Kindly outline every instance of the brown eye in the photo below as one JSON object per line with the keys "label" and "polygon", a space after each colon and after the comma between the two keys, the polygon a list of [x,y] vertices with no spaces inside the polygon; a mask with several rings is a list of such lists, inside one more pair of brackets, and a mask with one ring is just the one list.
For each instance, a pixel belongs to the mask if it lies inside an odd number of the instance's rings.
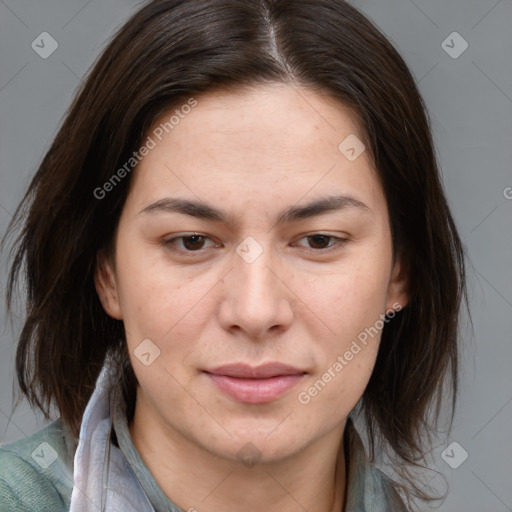
{"label": "brown eye", "polygon": [[306,248],[311,249],[317,252],[325,252],[339,248],[349,242],[349,239],[345,239],[331,235],[319,233],[317,234],[309,235],[302,238],[301,240],[307,240],[307,244]]}
{"label": "brown eye", "polygon": [[206,237],[199,235],[191,235],[193,236],[182,237],[184,247],[188,250],[194,251],[202,248],[204,244]]}
{"label": "brown eye", "polygon": [[[161,243],[167,249],[174,252],[189,253],[198,252],[205,248],[205,244],[209,237],[199,234],[190,234],[192,235],[181,236],[167,239],[163,239]],[[213,242],[211,246],[214,246]]]}
{"label": "brown eye", "polygon": [[333,238],[333,237],[326,235],[312,235],[307,237],[309,241],[312,246],[312,248],[319,249],[324,249],[328,247],[329,241],[329,240]]}

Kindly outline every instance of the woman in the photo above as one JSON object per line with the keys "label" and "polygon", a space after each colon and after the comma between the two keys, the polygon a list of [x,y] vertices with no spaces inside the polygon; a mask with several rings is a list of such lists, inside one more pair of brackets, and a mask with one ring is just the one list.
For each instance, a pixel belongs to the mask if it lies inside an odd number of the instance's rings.
{"label": "woman", "polygon": [[[414,496],[429,499],[410,471],[423,463],[429,434],[434,432],[445,382],[451,383],[453,408],[456,402],[458,315],[465,289],[463,249],[441,185],[425,107],[407,66],[387,39],[357,10],[341,0],[150,1],[123,26],[92,69],[33,180],[11,227],[23,222],[10,275],[9,302],[22,265],[26,264],[28,312],[17,350],[16,368],[21,391],[46,414],[54,403],[61,417],[32,437],[1,447],[1,510],[114,510],[375,511],[405,511]],[[376,468],[377,451],[394,461],[395,479]],[[359,418],[369,443],[368,456],[353,422]]]}

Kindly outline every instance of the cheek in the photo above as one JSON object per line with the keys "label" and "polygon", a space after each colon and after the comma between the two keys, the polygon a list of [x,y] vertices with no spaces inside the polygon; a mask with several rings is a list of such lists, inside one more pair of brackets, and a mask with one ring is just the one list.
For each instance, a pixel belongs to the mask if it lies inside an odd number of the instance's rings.
{"label": "cheek", "polygon": [[335,328],[336,335],[323,339],[317,346],[318,363],[315,372],[308,381],[299,391],[297,398],[300,404],[310,404],[304,406],[314,416],[322,419],[325,428],[333,427],[350,413],[362,396],[372,374],[377,356],[381,337],[381,329],[374,328],[380,312],[380,301],[376,301],[374,309],[370,307],[363,311],[357,308],[348,307],[342,311],[335,317],[335,312],[327,319]]}
{"label": "cheek", "polygon": [[315,388],[310,390],[312,394],[324,395],[314,399],[320,409],[327,407],[336,407],[340,414],[348,414],[362,395],[371,376],[377,355],[382,331],[384,324],[381,317],[385,312],[387,288],[389,275],[386,259],[369,256],[359,257],[354,265],[347,265],[339,272],[322,281],[324,285],[311,289],[312,301],[322,320],[329,328],[330,332],[329,336],[317,336],[316,341],[320,354],[316,375],[308,384]]}
{"label": "cheek", "polygon": [[142,339],[148,338],[161,341],[172,335],[177,325],[183,322],[201,299],[202,295],[200,283],[184,277],[177,268],[173,268],[169,265],[164,265],[158,257],[158,251],[133,248],[120,253],[117,260],[119,278],[118,283],[119,298],[129,345],[132,345]]}
{"label": "cheek", "polygon": [[377,335],[371,342],[364,344],[349,337],[341,340],[340,339],[328,350],[329,354],[325,359],[326,363],[320,367],[318,372],[311,376],[308,382],[298,390],[296,398],[302,418],[307,418],[315,424],[314,429],[324,432],[328,432],[348,416],[360,400],[372,374],[378,350],[380,335]]}
{"label": "cheek", "polygon": [[389,274],[386,258],[358,257],[354,264],[345,266],[337,273],[330,276],[324,283],[324,287],[316,289],[316,309],[321,312],[322,318],[331,329],[334,337],[338,339],[337,348],[341,348],[339,343],[346,343],[355,338],[366,329],[372,327],[379,319],[381,314],[385,313]]}

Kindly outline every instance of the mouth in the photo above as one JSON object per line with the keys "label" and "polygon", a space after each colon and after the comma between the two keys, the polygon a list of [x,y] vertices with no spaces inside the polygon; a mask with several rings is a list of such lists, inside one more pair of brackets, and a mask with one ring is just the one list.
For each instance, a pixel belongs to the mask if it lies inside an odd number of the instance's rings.
{"label": "mouth", "polygon": [[219,390],[238,402],[250,404],[261,404],[275,401],[296,385],[305,376],[307,372],[291,366],[279,363],[268,363],[257,367],[244,364],[233,364],[221,366],[204,372]]}

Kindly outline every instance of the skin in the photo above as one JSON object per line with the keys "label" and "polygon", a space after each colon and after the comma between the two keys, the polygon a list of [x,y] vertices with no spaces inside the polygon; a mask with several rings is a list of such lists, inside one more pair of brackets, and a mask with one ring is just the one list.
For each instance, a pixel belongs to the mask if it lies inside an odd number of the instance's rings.
{"label": "skin", "polygon": [[[131,361],[139,383],[134,418],[129,427],[135,446],[163,491],[184,510],[213,511],[343,511],[346,495],[346,458],[341,441],[348,416],[362,395],[374,368],[381,334],[374,337],[307,405],[299,402],[298,393],[311,387],[365,329],[376,324],[381,315],[407,303],[407,282],[399,260],[393,266],[391,233],[386,200],[366,151],[350,162],[337,148],[349,134],[360,134],[354,114],[338,102],[309,89],[279,84],[254,87],[240,92],[214,92],[197,97],[198,103],[137,166],[116,234],[114,257],[101,257],[94,276],[98,293],[107,314],[124,322]],[[240,361],[255,367],[270,360],[289,364],[307,372],[297,385],[272,403],[243,404],[222,393],[202,370]],[[235,226],[169,211],[141,212],[150,204],[169,196],[204,201],[231,214],[239,225]],[[349,207],[281,225],[274,220],[282,210],[333,194],[349,195],[364,203],[369,209]],[[247,236],[255,239],[263,251],[253,262],[247,262],[235,251]],[[160,350],[160,355],[147,367],[133,353],[145,338]],[[242,463],[237,454],[248,442],[259,460],[251,467]],[[178,239],[166,245],[162,241],[198,233],[207,239]],[[319,240],[306,237],[315,234],[326,234]],[[337,237],[349,241],[337,245]]]}

